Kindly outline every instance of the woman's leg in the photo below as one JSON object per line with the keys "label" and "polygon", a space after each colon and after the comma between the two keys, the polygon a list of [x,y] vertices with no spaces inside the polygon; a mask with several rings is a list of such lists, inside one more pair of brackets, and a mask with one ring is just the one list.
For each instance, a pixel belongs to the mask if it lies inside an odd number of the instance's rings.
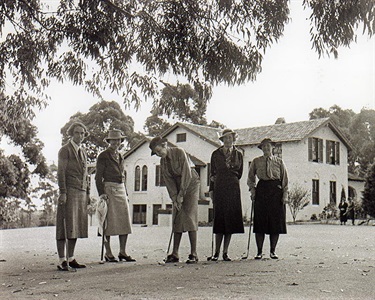
{"label": "woman's leg", "polygon": [[220,252],[221,245],[223,238],[224,235],[220,233],[216,233],[218,234],[215,234],[215,256],[219,256],[218,255]]}
{"label": "woman's leg", "polygon": [[114,257],[111,250],[110,241],[110,236],[106,236],[106,241],[104,243],[106,251],[106,256],[110,257],[110,258]]}
{"label": "woman's leg", "polygon": [[264,233],[255,233],[255,235],[258,252],[257,254],[260,255],[262,254],[263,245],[264,241],[265,235]]}
{"label": "woman's leg", "polygon": [[179,257],[178,251],[179,253],[179,247],[182,235],[182,232],[175,232],[173,236],[173,250],[172,254],[177,257]]}
{"label": "woman's leg", "polygon": [[270,234],[270,253],[275,253],[275,251],[279,237],[279,234]]}
{"label": "woman's leg", "polygon": [[191,251],[191,253],[192,255],[197,256],[197,250],[196,252],[197,244],[197,231],[190,231],[188,232],[189,236]]}
{"label": "woman's leg", "polygon": [[125,256],[127,256],[126,251],[126,246],[128,235],[126,234],[124,235],[119,235],[119,239],[120,249],[119,253]]}
{"label": "woman's leg", "polygon": [[229,245],[231,240],[231,236],[233,235],[230,234],[225,234],[224,237],[223,253],[223,254],[227,254],[228,252]]}

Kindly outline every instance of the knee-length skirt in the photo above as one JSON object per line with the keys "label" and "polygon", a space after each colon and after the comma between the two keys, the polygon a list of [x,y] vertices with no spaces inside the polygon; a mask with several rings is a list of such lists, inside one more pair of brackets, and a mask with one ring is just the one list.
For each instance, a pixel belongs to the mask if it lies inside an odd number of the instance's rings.
{"label": "knee-length skirt", "polygon": [[281,182],[278,180],[274,180],[266,181],[260,180],[257,185],[256,192],[256,196],[254,206],[254,226],[253,233],[276,234],[283,234],[287,233],[286,226],[286,216],[285,205],[282,201],[283,192],[281,186]]}
{"label": "knee-length skirt", "polygon": [[108,211],[107,209],[106,225],[104,231],[105,235],[109,236],[112,235],[122,235],[129,234],[132,232],[130,220],[129,203],[126,195],[126,191],[124,183],[104,182],[104,190],[108,197],[107,205]]}
{"label": "knee-length skirt", "polygon": [[185,195],[183,199],[182,208],[178,212],[174,206],[172,215],[173,223],[173,231],[175,232],[198,231],[198,211],[199,189],[200,183],[198,174],[195,172],[191,172],[193,173],[193,177],[188,187]]}
{"label": "knee-length skirt", "polygon": [[80,190],[73,188],[67,188],[67,197],[65,205],[58,205],[57,209],[56,222],[56,239],[59,240],[65,239],[65,230],[64,226],[66,226],[67,239],[88,238],[88,216],[87,212],[88,196],[86,191]]}

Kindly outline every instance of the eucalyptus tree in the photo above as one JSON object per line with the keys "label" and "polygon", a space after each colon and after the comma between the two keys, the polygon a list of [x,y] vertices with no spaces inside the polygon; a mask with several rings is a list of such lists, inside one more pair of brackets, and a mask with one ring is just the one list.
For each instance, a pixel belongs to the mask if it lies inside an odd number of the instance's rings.
{"label": "eucalyptus tree", "polygon": [[[174,75],[193,85],[199,85],[208,92],[212,85],[221,83],[236,85],[255,80],[262,69],[262,61],[267,49],[280,39],[289,20],[289,0],[181,0],[148,1],[142,0],[68,0],[52,1],[3,0],[0,4],[0,29],[2,36],[0,47],[0,111],[0,123],[16,124],[19,116],[32,119],[36,110],[47,105],[51,101],[45,91],[53,79],[63,83],[69,81],[76,85],[82,85],[101,100],[104,89],[122,96],[125,104],[137,107],[147,96],[155,100],[160,90],[160,78]],[[310,31],[312,46],[319,56],[330,55],[337,57],[339,47],[348,46],[356,40],[356,29],[361,26],[365,35],[372,36],[375,28],[374,2],[370,0],[353,1],[341,0],[303,0],[300,4],[310,11]]]}

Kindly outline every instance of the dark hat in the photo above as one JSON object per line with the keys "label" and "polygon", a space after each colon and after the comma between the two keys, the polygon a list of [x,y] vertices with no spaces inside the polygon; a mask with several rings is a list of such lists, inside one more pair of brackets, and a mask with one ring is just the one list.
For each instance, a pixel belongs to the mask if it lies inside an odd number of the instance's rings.
{"label": "dark hat", "polygon": [[103,141],[109,143],[109,140],[118,139],[120,139],[122,143],[124,141],[125,137],[120,130],[115,129],[113,130],[109,130],[108,133],[107,137],[105,137]]}
{"label": "dark hat", "polygon": [[223,140],[223,138],[228,135],[233,135],[234,140],[236,137],[237,139],[237,133],[235,132],[231,129],[230,129],[226,128],[228,129],[224,129],[221,136],[219,138],[222,142]]}
{"label": "dark hat", "polygon": [[149,147],[151,150],[151,156],[157,154],[154,151],[155,147],[163,143],[167,142],[167,139],[165,138],[160,137],[162,136],[157,136],[153,138],[150,142]]}
{"label": "dark hat", "polygon": [[275,142],[273,142],[270,138],[266,138],[262,140],[258,146],[259,149],[262,149],[263,145],[267,143],[269,143],[273,146],[275,146]]}

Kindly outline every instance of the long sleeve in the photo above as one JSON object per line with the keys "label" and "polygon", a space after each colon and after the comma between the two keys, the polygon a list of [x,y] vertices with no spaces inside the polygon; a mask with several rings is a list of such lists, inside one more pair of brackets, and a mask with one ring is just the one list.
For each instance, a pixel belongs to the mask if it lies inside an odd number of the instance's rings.
{"label": "long sleeve", "polygon": [[282,162],[280,166],[281,179],[283,191],[284,195],[288,193],[288,175],[286,167],[283,161]]}
{"label": "long sleeve", "polygon": [[250,167],[249,169],[247,183],[249,187],[249,190],[255,189],[256,185],[256,168],[254,160],[253,160],[250,165]]}
{"label": "long sleeve", "polygon": [[210,164],[211,168],[210,173],[209,191],[213,191],[215,186],[216,173],[216,171],[217,173],[215,160],[214,155],[215,157],[214,152],[211,156]]}
{"label": "long sleeve", "polygon": [[161,163],[162,172],[164,179],[165,184],[169,195],[172,201],[176,201],[178,192],[178,190],[176,182],[174,178],[167,170],[166,163],[165,159],[161,159]]}
{"label": "long sleeve", "polygon": [[58,169],[57,174],[58,180],[58,184],[61,195],[62,194],[67,192],[66,181],[66,173],[68,162],[68,153],[66,149],[65,148],[61,148],[58,154]]}
{"label": "long sleeve", "polygon": [[189,159],[186,154],[185,151],[181,150],[179,154],[179,159],[181,166],[181,181],[178,195],[181,197],[185,197],[186,191],[190,183],[192,178],[191,167],[189,161]]}
{"label": "long sleeve", "polygon": [[104,190],[104,184],[103,180],[105,167],[105,158],[103,158],[103,155],[99,155],[97,159],[96,169],[96,173],[95,178],[96,186],[99,196],[105,193]]}

